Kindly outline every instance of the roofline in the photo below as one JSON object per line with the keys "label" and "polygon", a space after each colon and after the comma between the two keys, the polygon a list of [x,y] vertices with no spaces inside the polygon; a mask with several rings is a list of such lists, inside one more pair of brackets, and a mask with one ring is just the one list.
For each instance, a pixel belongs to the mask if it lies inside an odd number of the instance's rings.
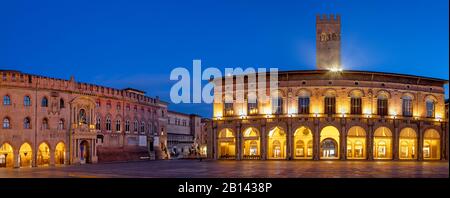
{"label": "roofline", "polygon": [[[441,82],[445,84],[449,84],[449,80],[437,78],[421,76],[407,74],[403,74],[388,72],[369,71],[357,70],[342,70],[344,71],[340,71],[340,73],[354,73],[373,74],[384,75],[411,78],[415,78],[420,79],[429,80]],[[332,71],[326,70],[287,70],[285,71],[278,71],[278,75],[283,74],[293,74],[297,73],[302,74],[308,74],[306,73],[317,74],[330,72]],[[222,79],[225,77],[221,76],[223,77],[217,78],[218,79]]]}
{"label": "roofline", "polygon": [[200,115],[194,114],[189,114],[175,111],[171,110],[166,111],[169,113],[170,113],[182,115],[189,116],[194,116],[202,118]]}

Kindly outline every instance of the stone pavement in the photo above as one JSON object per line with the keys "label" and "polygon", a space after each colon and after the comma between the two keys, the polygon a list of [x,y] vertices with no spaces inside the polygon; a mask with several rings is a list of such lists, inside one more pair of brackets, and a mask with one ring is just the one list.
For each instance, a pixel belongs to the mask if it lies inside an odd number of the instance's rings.
{"label": "stone pavement", "polygon": [[147,161],[114,163],[79,165],[75,165],[51,167],[19,168],[15,169],[7,168],[0,168],[0,177],[5,178],[45,178],[49,177],[54,178],[116,178],[129,177],[152,178],[201,178],[228,177],[238,178],[242,177],[259,178],[331,178],[428,178],[449,178],[449,162],[386,161],[224,161],[204,160],[201,162],[197,160],[168,160],[166,161]]}

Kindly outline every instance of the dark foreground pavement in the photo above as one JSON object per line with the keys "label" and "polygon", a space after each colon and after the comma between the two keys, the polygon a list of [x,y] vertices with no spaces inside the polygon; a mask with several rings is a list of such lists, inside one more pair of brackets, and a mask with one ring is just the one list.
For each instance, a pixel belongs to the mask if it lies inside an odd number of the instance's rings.
{"label": "dark foreground pavement", "polygon": [[169,161],[148,161],[115,163],[80,165],[76,165],[53,167],[21,168],[14,169],[8,168],[0,168],[0,177],[25,178],[45,178],[49,177],[56,178],[76,177],[89,178],[115,178],[119,177],[164,178],[206,178],[224,177],[228,178],[233,177],[270,178],[274,177],[291,178],[389,178],[449,178],[449,166],[448,162],[386,161],[303,161],[222,161],[204,160],[201,162],[197,160],[171,160]]}

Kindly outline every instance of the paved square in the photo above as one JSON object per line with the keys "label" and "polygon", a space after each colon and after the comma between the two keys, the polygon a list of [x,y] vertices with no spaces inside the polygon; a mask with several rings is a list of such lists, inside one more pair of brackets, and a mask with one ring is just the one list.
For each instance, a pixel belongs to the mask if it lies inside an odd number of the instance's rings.
{"label": "paved square", "polygon": [[312,178],[357,178],[361,177],[378,178],[449,178],[449,166],[448,162],[431,162],[399,161],[395,162],[389,161],[280,161],[222,161],[204,160],[201,162],[197,160],[170,160],[168,161],[147,161],[115,163],[64,166],[56,167],[20,168],[16,169],[6,168],[0,168],[0,177],[29,178],[55,177],[59,178],[63,177],[100,178],[134,177],[147,178],[185,178],[240,177],[263,178],[269,177]]}

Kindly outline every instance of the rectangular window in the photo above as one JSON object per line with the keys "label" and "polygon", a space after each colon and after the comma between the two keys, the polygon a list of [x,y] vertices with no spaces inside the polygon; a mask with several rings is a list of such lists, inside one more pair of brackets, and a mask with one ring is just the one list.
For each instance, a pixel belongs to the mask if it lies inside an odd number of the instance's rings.
{"label": "rectangular window", "polygon": [[274,114],[282,114],[284,112],[283,109],[283,98],[279,97],[277,98],[273,98],[272,101],[272,110]]}
{"label": "rectangular window", "polygon": [[362,99],[360,98],[351,98],[351,114],[362,114]]}
{"label": "rectangular window", "polygon": [[308,97],[300,97],[298,100],[298,114],[309,114],[309,112],[310,98]]}
{"label": "rectangular window", "polygon": [[402,111],[403,116],[409,117],[412,116],[412,100],[410,99],[402,99],[403,103],[402,101],[402,110],[403,112]]}
{"label": "rectangular window", "polygon": [[434,118],[435,116],[435,106],[434,102],[430,101],[428,101],[427,103],[426,101],[427,117],[430,118]]}
{"label": "rectangular window", "polygon": [[336,101],[335,97],[325,97],[325,106],[324,104],[325,110],[325,114],[332,115],[330,114],[335,114],[336,112],[336,110],[335,105]]}
{"label": "rectangular window", "polygon": [[377,114],[381,116],[386,116],[388,112],[388,100],[386,99],[378,99],[377,102]]}

